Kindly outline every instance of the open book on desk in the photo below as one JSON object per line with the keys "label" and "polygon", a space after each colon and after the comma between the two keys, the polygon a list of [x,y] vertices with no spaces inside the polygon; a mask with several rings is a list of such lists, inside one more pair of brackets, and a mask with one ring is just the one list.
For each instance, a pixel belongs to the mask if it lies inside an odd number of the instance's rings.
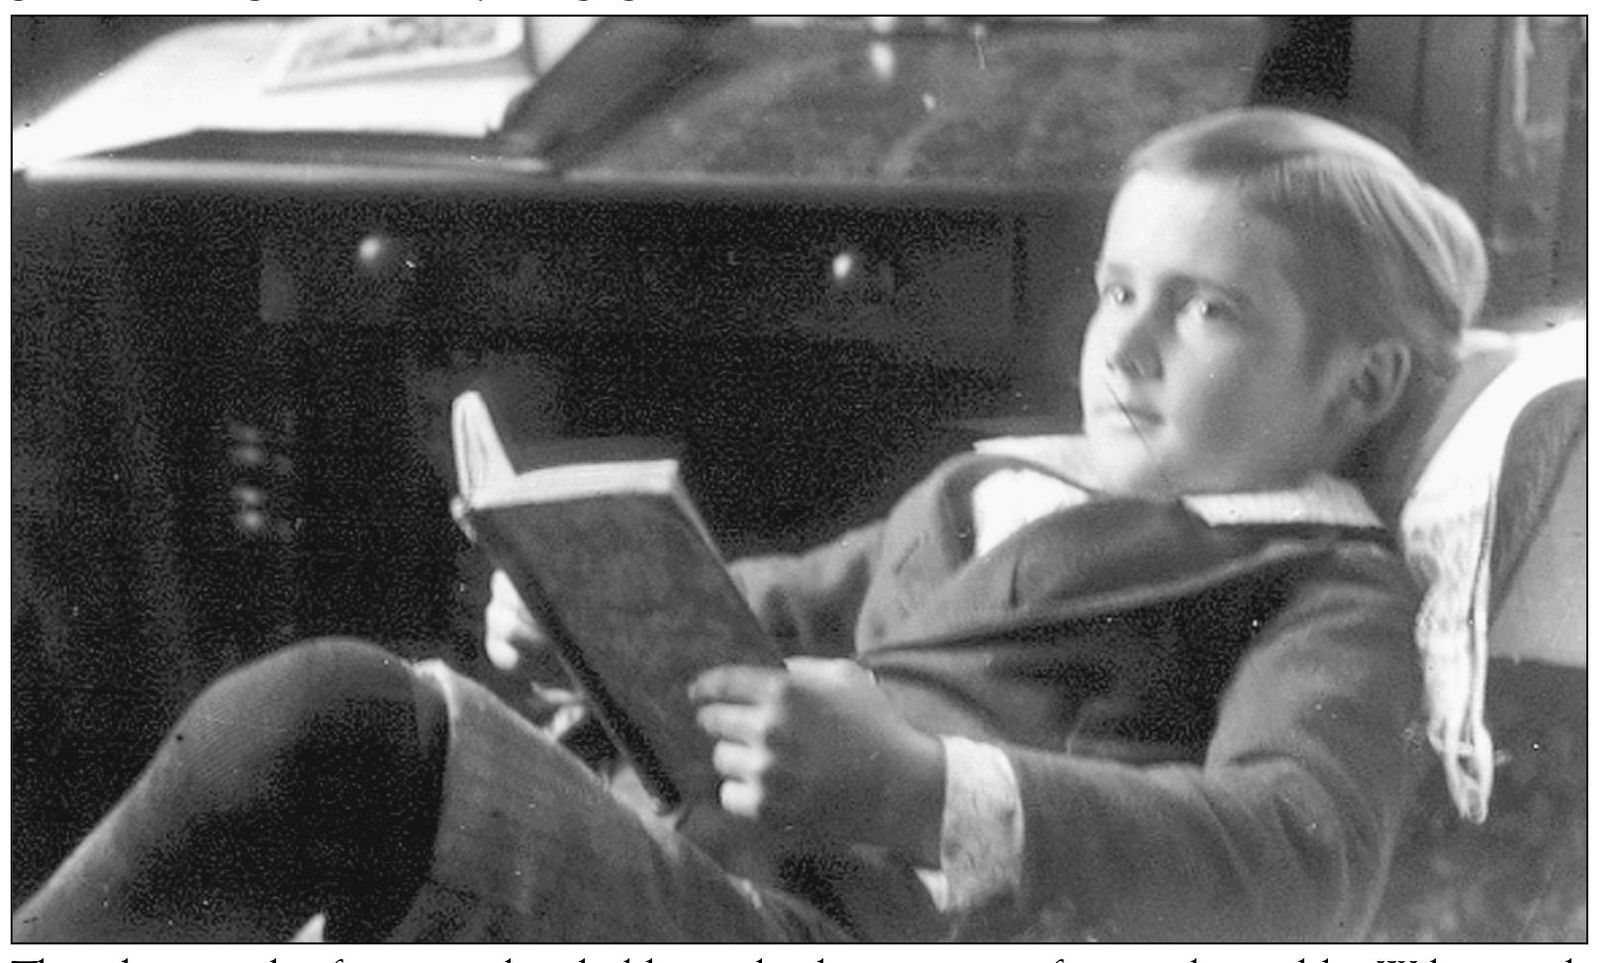
{"label": "open book on desk", "polygon": [[698,673],[721,664],[783,665],[780,655],[739,592],[680,479],[676,459],[566,463],[520,472],[514,467],[483,397],[473,390],[454,401],[452,432],[460,492],[452,510],[464,530],[508,575],[618,749],[635,765],[644,784],[667,808],[717,797],[718,778],[711,765],[712,741],[698,726],[685,690]]}

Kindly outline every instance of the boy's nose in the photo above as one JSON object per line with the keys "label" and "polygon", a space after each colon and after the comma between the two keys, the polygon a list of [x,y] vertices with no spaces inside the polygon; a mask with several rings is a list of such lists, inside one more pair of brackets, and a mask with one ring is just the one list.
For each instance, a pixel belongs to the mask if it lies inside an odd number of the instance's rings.
{"label": "boy's nose", "polygon": [[1106,368],[1134,377],[1159,377],[1161,370],[1160,339],[1166,323],[1163,312],[1157,304],[1142,305],[1122,322],[1110,344],[1105,361]]}

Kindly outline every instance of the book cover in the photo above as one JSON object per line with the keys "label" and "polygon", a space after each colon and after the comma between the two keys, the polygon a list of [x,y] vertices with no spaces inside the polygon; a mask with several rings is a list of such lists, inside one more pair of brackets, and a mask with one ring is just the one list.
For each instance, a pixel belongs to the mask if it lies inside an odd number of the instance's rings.
{"label": "book cover", "polygon": [[740,594],[680,480],[676,459],[569,463],[517,473],[480,394],[470,391],[455,400],[453,431],[460,492],[453,509],[462,526],[508,576],[592,706],[593,713],[654,795],[668,808],[716,796],[718,779],[711,766],[712,741],[697,725],[686,687],[703,670],[721,664],[783,665],[779,654]]}

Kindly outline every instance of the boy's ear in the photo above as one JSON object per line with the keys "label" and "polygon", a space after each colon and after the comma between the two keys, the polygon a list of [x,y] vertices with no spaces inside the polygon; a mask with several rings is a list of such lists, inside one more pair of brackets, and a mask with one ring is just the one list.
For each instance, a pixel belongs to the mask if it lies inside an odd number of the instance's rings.
{"label": "boy's ear", "polygon": [[1398,339],[1384,339],[1358,350],[1354,371],[1349,374],[1343,401],[1347,408],[1347,413],[1360,429],[1365,429],[1383,420],[1394,410],[1407,386],[1412,364],[1410,348]]}

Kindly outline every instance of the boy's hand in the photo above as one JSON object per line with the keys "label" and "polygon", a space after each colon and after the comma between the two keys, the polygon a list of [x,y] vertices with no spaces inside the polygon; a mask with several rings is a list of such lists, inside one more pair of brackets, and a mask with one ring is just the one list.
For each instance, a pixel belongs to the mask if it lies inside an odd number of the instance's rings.
{"label": "boy's hand", "polygon": [[[492,574],[490,599],[485,611],[485,650],[491,663],[500,670],[513,672],[525,659],[530,660],[548,649],[552,642],[521,599],[508,575],[501,569]],[[585,710],[581,696],[570,687],[556,684],[529,665],[531,709],[545,721],[544,728],[557,737],[569,730],[583,717]]]}
{"label": "boy's hand", "polygon": [[485,650],[492,664],[503,671],[513,670],[521,661],[523,648],[529,651],[541,650],[549,645],[550,641],[521,599],[508,575],[502,570],[494,570],[490,584],[490,599],[485,610]]}
{"label": "boy's hand", "polygon": [[718,740],[713,754],[714,766],[723,780],[720,797],[723,807],[732,814],[785,826],[799,825],[832,835],[890,846],[918,863],[935,864],[945,783],[945,757],[939,740],[914,729],[903,719],[866,670],[849,660],[794,658],[781,670],[735,665],[716,668],[696,678],[689,690],[701,726]]}

